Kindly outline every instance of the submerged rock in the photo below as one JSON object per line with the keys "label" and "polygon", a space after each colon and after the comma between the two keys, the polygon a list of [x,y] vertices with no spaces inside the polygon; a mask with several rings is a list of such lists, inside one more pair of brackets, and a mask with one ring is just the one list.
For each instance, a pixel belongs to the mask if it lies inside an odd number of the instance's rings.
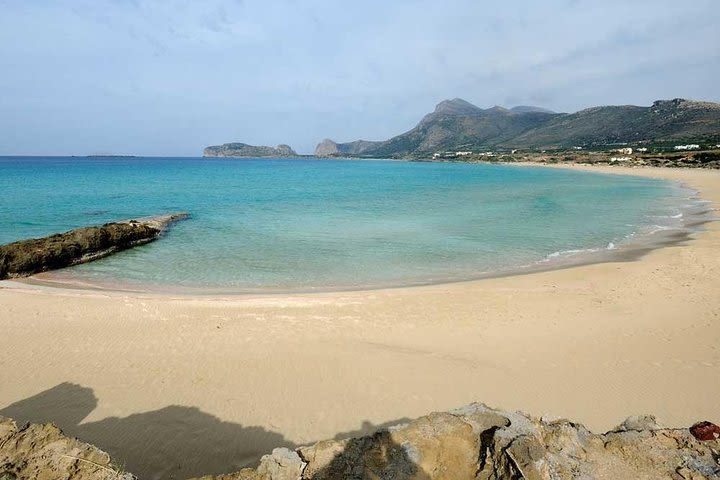
{"label": "submerged rock", "polygon": [[[472,404],[461,409],[427,416],[359,438],[322,441],[295,451],[279,447],[263,457],[258,467],[224,475],[202,477],[202,480],[293,480],[304,479],[483,480],[518,479],[536,480],[573,479],[720,479],[720,440],[700,441],[693,435],[715,430],[716,426],[708,422],[697,424],[690,429],[663,429],[652,416],[631,417],[613,431],[603,434],[594,434],[581,425],[565,420],[547,421],[516,412],[496,410],[481,404]],[[11,420],[0,418],[0,473],[21,478],[133,479],[132,475],[115,470],[105,453],[87,444],[65,437],[53,425],[32,425],[19,430]]]}
{"label": "submerged rock", "polygon": [[45,271],[61,268],[98,259],[129,248],[151,242],[160,237],[170,224],[188,217],[188,213],[176,213],[157,217],[109,223],[100,226],[84,227],[38,239],[23,240],[0,246],[0,280],[10,278],[22,277]]}

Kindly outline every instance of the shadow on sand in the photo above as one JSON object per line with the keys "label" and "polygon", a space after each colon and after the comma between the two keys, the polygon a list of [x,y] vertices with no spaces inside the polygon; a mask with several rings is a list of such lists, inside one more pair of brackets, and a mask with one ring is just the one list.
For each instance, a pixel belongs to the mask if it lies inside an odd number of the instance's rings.
{"label": "shadow on sand", "polygon": [[[221,420],[194,407],[170,406],[158,410],[136,414],[121,418],[111,417],[95,422],[81,423],[97,406],[98,400],[92,389],[71,383],[63,383],[38,394],[0,409],[0,415],[13,418],[19,425],[26,422],[39,423],[52,422],[61,428],[66,434],[92,444],[108,452],[116,464],[143,479],[182,479],[198,476],[228,473],[256,464],[262,456],[278,446],[293,449],[298,447],[281,434],[255,426],[246,426]],[[352,474],[352,469],[348,470],[348,460],[363,452],[367,458],[375,459],[368,467],[380,474],[385,467],[397,467],[399,461],[407,471],[418,470],[399,446],[389,444],[389,436],[383,449],[375,451],[367,439],[352,440],[347,449],[336,457],[326,469],[312,476],[316,479],[335,478],[367,478]],[[360,429],[336,435],[335,440],[371,434],[388,426],[408,421],[403,419],[378,426],[364,421]],[[407,477],[403,476],[398,478],[425,478],[414,474]],[[337,475],[344,470],[349,476]],[[388,434],[379,431],[375,436]]]}

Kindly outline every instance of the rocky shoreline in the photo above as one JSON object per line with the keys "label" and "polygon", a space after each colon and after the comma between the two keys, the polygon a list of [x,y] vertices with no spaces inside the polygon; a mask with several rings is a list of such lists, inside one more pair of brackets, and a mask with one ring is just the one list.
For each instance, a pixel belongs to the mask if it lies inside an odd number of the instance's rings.
{"label": "rocky shoreline", "polygon": [[[720,478],[720,428],[708,422],[701,422],[687,429],[669,429],[660,427],[653,416],[631,417],[608,433],[594,434],[581,425],[567,420],[538,419],[522,413],[503,411],[475,403],[453,411],[434,413],[404,424],[384,429],[367,436],[342,440],[328,440],[294,450],[279,447],[263,457],[257,468],[216,476],[203,476],[200,480],[397,479],[431,480],[568,479],[603,478],[611,479],[630,478],[692,480]],[[30,424],[18,427],[12,419],[0,417],[0,480],[28,479],[131,480],[137,478],[116,465],[106,453],[93,446],[63,435],[60,429],[51,424]]]}
{"label": "rocky shoreline", "polygon": [[103,225],[80,228],[38,239],[23,240],[0,246],[0,279],[24,277],[37,273],[66,267],[99,259],[123,250],[151,242],[159,238],[172,223],[187,218],[190,214],[183,212],[147,218],[108,223]]}

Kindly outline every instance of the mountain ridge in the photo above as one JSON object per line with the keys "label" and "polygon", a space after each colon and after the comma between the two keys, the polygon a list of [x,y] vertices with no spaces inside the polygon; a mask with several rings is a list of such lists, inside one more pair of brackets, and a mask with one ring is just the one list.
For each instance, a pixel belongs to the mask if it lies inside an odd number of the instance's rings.
{"label": "mountain ridge", "polygon": [[376,156],[403,157],[426,156],[440,151],[461,150],[486,150],[492,148],[567,148],[578,145],[590,147],[618,143],[657,142],[699,138],[707,136],[720,138],[720,104],[679,98],[655,101],[651,106],[620,105],[594,106],[572,113],[557,113],[541,107],[519,106],[508,109],[500,106],[483,109],[459,98],[440,101],[433,111],[427,114],[409,131],[382,141],[361,141],[338,143],[326,138],[315,150],[316,156]]}

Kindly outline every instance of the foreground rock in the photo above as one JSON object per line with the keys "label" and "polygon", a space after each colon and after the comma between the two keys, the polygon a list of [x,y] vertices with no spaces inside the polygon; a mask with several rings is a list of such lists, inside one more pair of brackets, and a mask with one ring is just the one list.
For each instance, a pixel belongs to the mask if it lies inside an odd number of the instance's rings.
{"label": "foreground rock", "polygon": [[62,480],[66,479],[81,480],[134,480],[134,476],[113,465],[108,454],[89,444],[64,436],[58,428],[50,424],[41,425],[34,424],[19,428],[12,420],[0,416],[0,480],[23,480],[27,479],[40,480]]}
{"label": "foreground rock", "polygon": [[[477,403],[451,412],[437,413],[361,438],[323,441],[293,451],[282,447],[263,457],[258,467],[224,475],[201,477],[204,480],[391,479],[439,480],[560,479],[655,479],[692,480],[720,478],[720,440],[699,441],[688,429],[661,429],[652,416],[631,417],[613,431],[603,434],[593,434],[581,425],[565,420],[540,420],[523,414],[499,411]],[[0,479],[3,472],[22,478],[68,478],[68,471],[77,479],[133,478],[114,469],[106,455],[93,447],[61,436],[58,429],[50,425],[35,425],[19,430],[9,419],[0,420]],[[703,422],[703,432],[714,429]]]}
{"label": "foreground rock", "polygon": [[0,246],[0,279],[22,277],[45,271],[61,268],[98,259],[122,250],[151,242],[159,238],[170,224],[188,217],[188,213],[178,213],[149,218],[110,223],[100,226],[81,228],[43,238],[20,241]]}

